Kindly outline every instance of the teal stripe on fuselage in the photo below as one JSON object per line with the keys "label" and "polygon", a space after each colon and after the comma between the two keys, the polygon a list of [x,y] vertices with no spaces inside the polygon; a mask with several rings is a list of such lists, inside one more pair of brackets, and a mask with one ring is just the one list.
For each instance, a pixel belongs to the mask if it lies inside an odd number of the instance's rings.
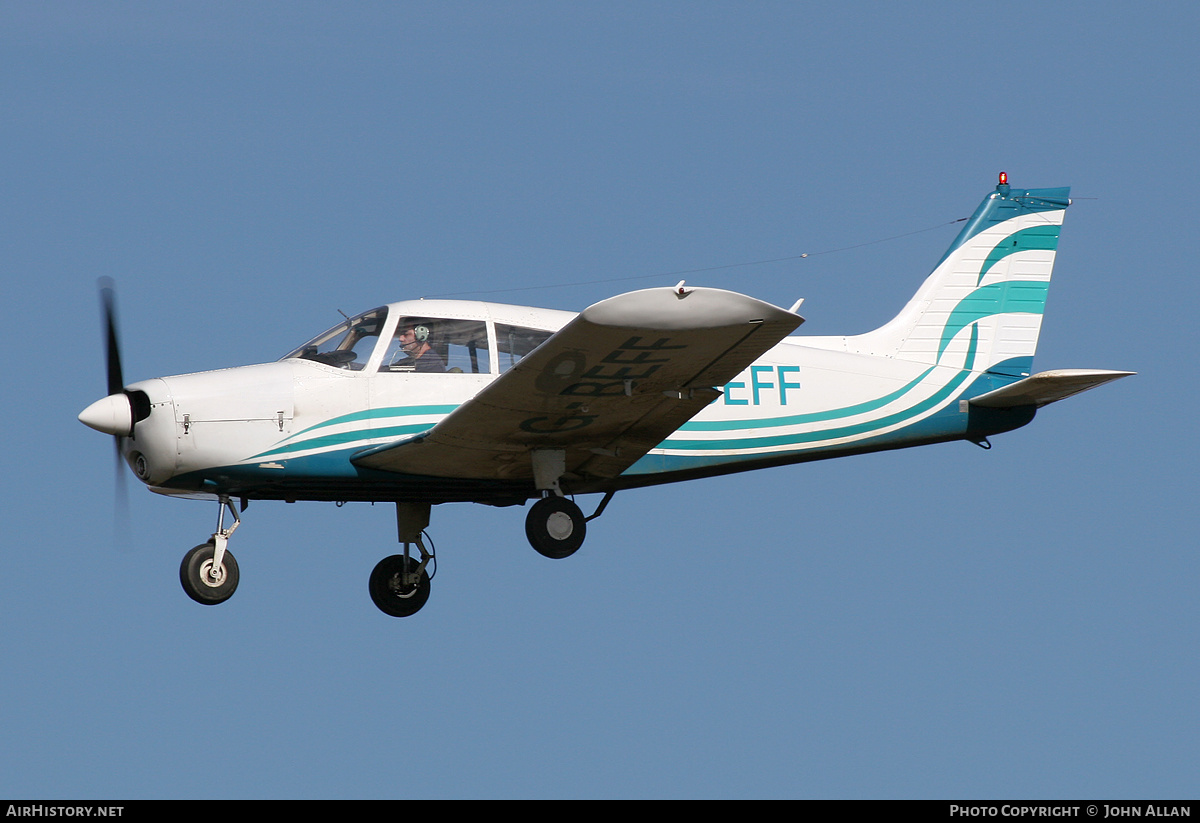
{"label": "teal stripe on fuselage", "polygon": [[395,438],[420,433],[431,428],[431,424],[421,423],[397,426],[333,433],[280,446],[255,455],[249,459],[254,460],[302,451],[321,449],[359,442],[365,445],[367,441],[376,438]]}
{"label": "teal stripe on fuselage", "polygon": [[921,403],[884,417],[852,425],[787,434],[737,439],[709,440],[692,440],[684,441],[669,439],[659,447],[671,450],[699,450],[718,451],[766,448],[784,445],[794,445],[853,436],[890,426],[935,407],[951,395],[972,373],[964,369],[944,387]]}
{"label": "teal stripe on fuselage", "polygon": [[426,406],[394,407],[372,409],[353,413],[329,419],[313,425],[293,434],[282,442],[302,435],[315,429],[363,420],[369,420],[392,417],[420,415],[445,415],[455,410],[458,405],[427,405]]}
{"label": "teal stripe on fuselage", "polygon": [[[901,428],[858,439],[848,443],[830,443],[788,451],[725,455],[697,453],[691,454],[671,454],[649,453],[624,472],[623,476],[662,476],[661,482],[673,482],[671,475],[686,472],[698,477],[722,473],[722,469],[735,471],[760,465],[807,462],[859,453],[963,438],[969,435],[969,416],[960,412],[955,404],[951,403],[932,413]],[[977,395],[998,387],[995,374],[985,373],[976,377],[964,391],[962,396]],[[1018,426],[1032,418],[1032,410],[1026,410],[1027,417]]]}
{"label": "teal stripe on fuselage", "polygon": [[[876,429],[885,428],[919,415],[937,406],[950,396],[972,375],[978,340],[978,327],[974,324],[971,328],[971,338],[962,369],[944,386],[928,398],[909,407],[884,417],[852,425],[785,434],[735,439],[705,440],[677,440],[669,438],[657,447],[665,450],[694,451],[738,451],[770,448],[789,445],[799,446],[806,443],[859,435]],[[913,387],[915,383],[906,387],[905,392]],[[763,427],[761,422],[753,427]]]}
{"label": "teal stripe on fuselage", "polygon": [[444,416],[456,409],[457,405],[425,405],[406,407],[392,407],[366,410],[332,418],[310,426],[281,440],[270,449],[247,459],[253,460],[300,451],[327,448],[360,441],[365,445],[369,439],[384,437],[398,437],[420,433],[430,428],[431,423],[418,423],[378,428],[359,428],[351,431],[296,439],[317,430],[336,425],[389,418],[434,415]]}
{"label": "teal stripe on fuselage", "polygon": [[694,421],[686,423],[679,428],[679,432],[702,431],[724,431],[803,424],[846,417],[868,412],[884,406],[899,398],[914,388],[921,382],[937,367],[931,366],[915,379],[896,391],[879,398],[853,405],[836,409],[782,417],[724,421]]}

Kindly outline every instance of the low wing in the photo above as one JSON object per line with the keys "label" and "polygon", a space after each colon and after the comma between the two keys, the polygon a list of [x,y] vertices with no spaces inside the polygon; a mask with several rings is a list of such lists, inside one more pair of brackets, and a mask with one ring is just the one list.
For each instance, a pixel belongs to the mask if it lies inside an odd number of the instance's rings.
{"label": "low wing", "polygon": [[1105,383],[1134,374],[1127,371],[1064,369],[1038,373],[1007,386],[970,399],[970,405],[992,408],[1010,408],[1024,406],[1040,407],[1096,387]]}
{"label": "low wing", "polygon": [[801,324],[804,318],[762,301],[724,290],[676,287],[644,290],[621,295],[592,305],[515,366],[427,432],[358,454],[352,462],[363,467],[428,476],[481,479],[520,479],[533,478],[532,450],[549,449],[565,451],[565,477],[615,478],[719,395],[714,386],[722,386]]}

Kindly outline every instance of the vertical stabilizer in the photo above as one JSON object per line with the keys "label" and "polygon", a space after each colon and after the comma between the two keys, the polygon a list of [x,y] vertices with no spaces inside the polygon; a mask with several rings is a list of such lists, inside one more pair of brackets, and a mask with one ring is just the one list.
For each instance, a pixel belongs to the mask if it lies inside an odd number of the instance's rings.
{"label": "vertical stabilizer", "polygon": [[1031,189],[1010,188],[1003,173],[1000,184],[985,198],[937,266],[903,310],[894,319],[877,330],[845,340],[849,350],[930,364],[960,365],[969,340],[974,338],[974,356],[968,368],[1022,376],[1030,373],[1065,209],[1070,205],[1069,188]]}

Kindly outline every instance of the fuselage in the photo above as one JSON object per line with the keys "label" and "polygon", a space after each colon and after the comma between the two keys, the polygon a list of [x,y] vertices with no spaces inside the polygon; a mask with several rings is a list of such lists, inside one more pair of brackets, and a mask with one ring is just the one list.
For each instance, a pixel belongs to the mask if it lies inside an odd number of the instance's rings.
{"label": "fuselage", "polygon": [[[354,465],[350,458],[364,450],[429,430],[573,318],[574,313],[471,301],[407,301],[380,308],[338,326],[277,362],[153,379],[127,386],[149,399],[149,413],[135,424],[122,449],[135,474],[157,492],[174,495],[221,495],[251,499],[520,503],[537,495],[532,483],[494,478],[440,478],[374,470]],[[989,434],[1017,427],[1032,418],[1032,410],[999,413],[969,408],[959,400],[1018,378],[978,369],[971,336],[964,335],[933,365],[847,350],[847,338],[789,337],[720,389],[722,395],[617,478],[565,477],[563,487],[572,492],[607,491],[837,456]],[[399,353],[394,342],[399,327],[415,319],[453,332],[443,336],[441,348],[449,372],[431,373],[389,364]],[[352,340],[356,321],[367,332]]]}
{"label": "fuselage", "polygon": [[[1038,405],[1082,389],[1060,382],[1052,392],[1008,388],[1030,376],[1063,215],[1070,202],[1068,189],[1011,189],[1005,179],[984,200],[911,300],[892,321],[866,334],[846,337],[785,336],[803,319],[740,294],[677,288],[689,306],[755,305],[748,328],[768,315],[797,321],[733,366],[755,359],[730,381],[728,371],[706,372],[707,359],[695,361],[695,375],[718,374],[725,384],[644,385],[638,399],[638,375],[654,372],[653,342],[669,315],[707,340],[707,315],[642,314],[650,292],[675,296],[674,290],[645,290],[598,303],[581,314],[473,301],[408,301],[373,309],[321,334],[275,363],[143,381],[96,403],[80,416],[90,426],[123,437],[123,451],[137,475],[158,492],[247,498],[517,503],[538,495],[528,463],[548,448],[613,454],[618,468],[589,473],[589,457],[561,475],[561,490],[570,493],[607,491],[776,465],[955,439],[978,439],[1028,423]],[[482,441],[449,424],[440,430],[449,439],[425,461],[376,459],[379,448],[396,448],[429,430],[496,380],[534,395],[526,398],[491,389],[488,409],[521,432],[494,426]],[[635,436],[610,446],[589,438],[596,430],[583,383],[557,389],[557,366],[616,378],[602,389],[635,398],[617,412]],[[667,389],[689,391],[686,411],[638,442],[639,409]],[[628,346],[616,339],[606,351],[589,351],[588,337],[572,337],[567,324],[592,312],[602,328],[631,328]],[[504,374],[533,351],[547,381],[502,380]],[[472,431],[481,432],[491,419],[473,416]],[[456,465],[443,471],[438,461],[453,452]],[[512,459],[525,459],[524,472],[513,472]],[[1111,378],[1089,376],[1083,388]],[[593,427],[570,438],[572,428]]]}

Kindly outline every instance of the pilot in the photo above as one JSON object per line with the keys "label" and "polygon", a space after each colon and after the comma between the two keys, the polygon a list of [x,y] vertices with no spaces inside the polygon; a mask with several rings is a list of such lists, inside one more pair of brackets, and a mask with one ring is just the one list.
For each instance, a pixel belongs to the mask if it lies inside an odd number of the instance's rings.
{"label": "pilot", "polygon": [[399,370],[433,373],[446,373],[446,365],[442,358],[429,344],[430,331],[428,326],[420,323],[402,322],[398,328],[397,338],[406,358],[394,363],[392,367]]}

